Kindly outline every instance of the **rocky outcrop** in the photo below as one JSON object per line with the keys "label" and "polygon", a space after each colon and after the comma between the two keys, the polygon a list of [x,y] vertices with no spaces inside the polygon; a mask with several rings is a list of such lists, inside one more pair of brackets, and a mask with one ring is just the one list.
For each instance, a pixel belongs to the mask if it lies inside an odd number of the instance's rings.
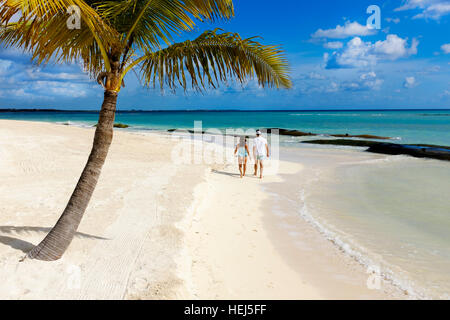
{"label": "rocky outcrop", "polygon": [[334,137],[351,138],[358,138],[373,139],[382,140],[386,140],[393,139],[390,137],[379,136],[371,135],[364,134],[362,135],[358,135],[340,134],[333,134],[330,136]]}
{"label": "rocky outcrop", "polygon": [[[317,136],[320,134],[309,132],[304,132],[297,130],[286,129],[280,128],[268,128],[262,130],[268,133],[272,133],[274,130],[278,130],[279,135],[288,136],[296,136],[300,137],[305,136]],[[378,136],[374,135],[364,134],[359,135],[341,134],[325,134],[323,135],[341,138],[360,138],[369,139],[386,140],[393,139],[390,137]]]}
{"label": "rocky outcrop", "polygon": [[380,144],[373,145],[366,150],[369,152],[396,155],[402,154],[422,158],[431,158],[450,161],[450,147],[446,148],[434,147],[428,147],[413,145],[404,145],[389,143],[378,143]]}
{"label": "rocky outcrop", "polygon": [[362,140],[340,139],[331,139],[327,140],[323,139],[319,140],[302,141],[301,143],[317,144],[324,145],[338,145],[343,146],[366,147],[368,152],[392,155],[407,155],[422,158],[430,158],[450,161],[450,147],[446,146],[415,144],[400,144]]}

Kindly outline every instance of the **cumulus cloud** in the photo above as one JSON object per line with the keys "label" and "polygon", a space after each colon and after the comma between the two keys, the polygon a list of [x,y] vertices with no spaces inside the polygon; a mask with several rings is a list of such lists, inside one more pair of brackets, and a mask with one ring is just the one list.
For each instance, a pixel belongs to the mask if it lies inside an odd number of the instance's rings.
{"label": "cumulus cloud", "polygon": [[63,97],[71,99],[76,98],[87,97],[89,93],[92,93],[92,87],[96,84],[90,83],[87,75],[80,72],[77,67],[69,67],[65,69],[73,72],[60,72],[60,69],[49,68],[47,72],[42,72],[40,68],[30,66],[8,59],[0,59],[0,96],[12,99],[16,98],[25,99],[39,99],[50,100]]}
{"label": "cumulus cloud", "polygon": [[325,48],[330,49],[341,49],[343,47],[343,43],[339,41],[334,41],[336,42],[326,42],[324,45]]}
{"label": "cumulus cloud", "polygon": [[375,72],[367,72],[369,73],[364,73],[360,75],[360,77],[356,79],[343,81],[339,82],[334,80],[329,83],[328,86],[324,87],[322,91],[328,93],[333,93],[338,92],[349,91],[353,92],[362,91],[379,90],[384,81],[378,78]]}
{"label": "cumulus cloud", "polygon": [[85,97],[87,94],[86,88],[84,84],[76,83],[71,83],[56,81],[36,81],[32,83],[32,89],[36,91],[46,90],[56,96],[64,96],[77,98],[80,97]]}
{"label": "cumulus cloud", "polygon": [[395,11],[402,11],[416,9],[420,9],[421,13],[418,14],[413,17],[415,19],[419,19],[419,18],[439,20],[442,17],[450,13],[450,0],[406,0],[402,6],[395,9]]}
{"label": "cumulus cloud", "polygon": [[446,44],[443,44],[441,47],[441,49],[444,53],[449,54],[450,54],[450,43]]}
{"label": "cumulus cloud", "polygon": [[339,52],[334,52],[331,56],[325,55],[326,63],[326,68],[331,69],[337,68],[356,67],[365,67],[376,64],[376,56],[372,52],[372,44],[369,42],[363,42],[360,37],[355,37],[347,43],[343,51]]}
{"label": "cumulus cloud", "polygon": [[385,41],[378,41],[373,45],[374,52],[380,55],[384,58],[390,60],[395,60],[399,58],[417,54],[417,47],[419,43],[416,39],[413,39],[410,48],[407,47],[407,40],[401,38],[394,34],[389,34]]}
{"label": "cumulus cloud", "polygon": [[413,55],[417,53],[418,40],[414,39],[409,47],[406,39],[403,39],[394,34],[390,35],[387,35],[386,40],[382,41],[381,40],[374,43],[370,42],[365,42],[357,36],[348,42],[343,50],[334,52],[332,55],[325,55],[324,57],[327,69],[344,68],[358,68],[372,66],[376,64],[378,60],[395,60]]}
{"label": "cumulus cloud", "polygon": [[87,75],[82,73],[70,73],[62,72],[54,73],[44,72],[39,68],[29,68],[26,72],[29,77],[34,80],[41,79],[49,80],[53,80],[70,81],[70,80],[83,82],[84,81],[89,81],[89,79]]}
{"label": "cumulus cloud", "polygon": [[373,90],[379,90],[384,81],[381,79],[377,78],[377,77],[376,73],[372,71],[373,72],[364,73],[360,75],[359,79],[355,80],[356,81],[344,82],[342,86],[346,90],[354,91]]}
{"label": "cumulus cloud", "polygon": [[411,76],[412,77],[406,77],[403,84],[403,87],[409,89],[415,87],[417,85],[415,77]]}
{"label": "cumulus cloud", "polygon": [[343,39],[356,36],[364,36],[376,34],[376,30],[367,28],[368,27],[362,25],[357,22],[351,22],[347,21],[344,26],[338,25],[333,29],[328,29],[324,30],[319,28],[315,33],[311,34],[312,38],[326,38],[339,39]]}
{"label": "cumulus cloud", "polygon": [[371,72],[362,73],[352,78],[343,80],[338,78],[332,79],[323,78],[321,82],[311,82],[306,81],[301,83],[298,87],[303,94],[317,94],[328,93],[351,92],[370,91],[375,90],[379,90],[384,82],[384,80],[379,78],[374,71],[369,71]]}

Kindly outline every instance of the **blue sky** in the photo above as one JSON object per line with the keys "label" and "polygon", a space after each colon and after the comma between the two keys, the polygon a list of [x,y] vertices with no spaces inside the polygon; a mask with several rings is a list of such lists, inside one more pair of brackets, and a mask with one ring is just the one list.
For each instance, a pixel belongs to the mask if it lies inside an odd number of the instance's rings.
{"label": "blue sky", "polygon": [[[238,32],[244,37],[261,36],[263,44],[280,44],[287,53],[294,87],[290,90],[268,90],[259,88],[255,81],[250,81],[244,86],[233,83],[225,84],[216,90],[211,89],[202,94],[180,90],[173,94],[169,90],[162,94],[159,89],[143,89],[132,72],[126,78],[126,88],[122,89],[119,98],[119,109],[169,110],[176,109],[253,109],[410,108],[450,108],[450,0],[366,1],[362,0],[314,1],[285,0],[276,2],[267,0],[234,0],[236,17],[228,22],[209,24],[199,24],[196,31],[184,35],[177,40],[193,39],[204,30],[220,27],[227,31]],[[14,49],[0,48],[0,108],[28,108],[99,109],[103,98],[102,88],[86,76],[78,64],[62,66],[49,65],[37,67],[30,62],[29,57]],[[366,23],[368,16],[366,10],[369,5],[378,5],[381,9],[381,30],[367,29]]]}

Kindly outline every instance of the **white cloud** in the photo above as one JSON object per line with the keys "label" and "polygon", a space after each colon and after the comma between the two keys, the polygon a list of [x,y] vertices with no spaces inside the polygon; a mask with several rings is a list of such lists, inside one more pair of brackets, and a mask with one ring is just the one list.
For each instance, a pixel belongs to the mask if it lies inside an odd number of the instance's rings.
{"label": "white cloud", "polygon": [[395,9],[394,11],[402,11],[414,9],[419,8],[423,8],[427,5],[431,5],[429,4],[434,0],[403,0],[404,4],[401,6]]}
{"label": "white cloud", "polygon": [[403,5],[394,11],[402,11],[416,9],[420,9],[422,12],[412,17],[416,19],[420,18],[438,20],[442,17],[450,13],[450,0],[406,0]]}
{"label": "white cloud", "polygon": [[372,45],[368,42],[363,42],[360,37],[355,37],[347,43],[346,47],[343,51],[339,53],[335,52],[327,61],[327,67],[331,68],[348,67],[365,67],[376,64],[376,57],[372,52]]}
{"label": "white cloud", "polygon": [[339,41],[334,41],[336,42],[326,42],[324,45],[325,48],[330,49],[341,49],[343,47],[343,43]]}
{"label": "white cloud", "polygon": [[351,22],[347,21],[344,26],[338,25],[333,29],[328,29],[324,30],[319,28],[315,33],[312,34],[312,38],[324,38],[343,39],[356,36],[364,36],[376,34],[376,30],[367,28],[368,27],[362,25],[357,22]]}
{"label": "white cloud", "polygon": [[85,84],[73,83],[62,82],[56,81],[37,81],[33,81],[32,88],[37,91],[42,90],[46,90],[46,91],[58,96],[64,96],[77,98],[80,97],[84,97],[87,95],[86,88]]}
{"label": "white cloud", "polygon": [[402,57],[406,57],[412,55],[417,54],[417,47],[419,43],[415,38],[412,41],[411,47],[407,48],[407,40],[401,38],[394,34],[389,34],[385,41],[377,41],[374,45],[374,52],[380,55],[389,60],[395,60]]}
{"label": "white cloud", "polygon": [[43,72],[39,67],[27,65],[23,63],[19,60],[17,61],[9,59],[0,59],[0,96],[12,99],[38,99],[51,100],[55,98],[67,98],[71,99],[76,98],[86,97],[93,92],[93,88],[98,86],[90,81],[86,74],[80,72],[77,66],[69,67],[61,67],[55,70],[55,67],[49,67],[47,72]]}
{"label": "white cloud", "polygon": [[54,73],[42,72],[41,69],[37,68],[31,68],[27,70],[27,74],[31,79],[36,80],[65,80],[70,81],[68,80],[83,81],[89,81],[89,79],[87,75],[82,73],[64,73],[66,72]]}
{"label": "white cloud", "polygon": [[6,73],[11,66],[12,65],[12,61],[8,60],[6,60],[0,59],[0,74],[2,74]]}
{"label": "white cloud", "polygon": [[441,49],[444,53],[449,54],[450,54],[450,43],[446,44],[443,44],[441,47]]}
{"label": "white cloud", "polygon": [[333,81],[329,84],[331,85],[324,91],[329,92],[335,92],[339,91],[339,84]]}
{"label": "white cloud", "polygon": [[406,39],[403,39],[393,34],[391,35],[387,35],[386,40],[382,41],[381,40],[374,43],[362,41],[358,36],[348,42],[343,50],[339,52],[335,52],[331,55],[324,55],[327,69],[342,68],[356,68],[367,67],[375,65],[378,60],[395,60],[413,55],[417,53],[418,40],[414,39],[409,47]]}
{"label": "white cloud", "polygon": [[400,20],[399,18],[389,18],[389,17],[385,19],[387,22],[394,22],[392,23],[397,24],[401,21]]}
{"label": "white cloud", "polygon": [[[363,73],[357,79],[347,80],[339,82],[334,80],[330,82],[328,86],[322,88],[321,92],[332,93],[342,91],[364,91],[379,90],[384,81],[381,79],[377,78],[376,72],[371,72]],[[317,91],[320,92],[320,90]]]}
{"label": "white cloud", "polygon": [[367,73],[361,74],[360,79],[363,80],[374,78],[376,78],[376,73],[372,71],[373,72],[369,72]]}
{"label": "white cloud", "polygon": [[403,84],[403,87],[409,89],[414,87],[418,84],[416,84],[416,80],[415,77],[411,76],[412,77],[406,77]]}
{"label": "white cloud", "polygon": [[326,79],[326,77],[318,73],[314,72],[310,72],[308,76],[310,78],[308,79],[317,80],[322,80]]}

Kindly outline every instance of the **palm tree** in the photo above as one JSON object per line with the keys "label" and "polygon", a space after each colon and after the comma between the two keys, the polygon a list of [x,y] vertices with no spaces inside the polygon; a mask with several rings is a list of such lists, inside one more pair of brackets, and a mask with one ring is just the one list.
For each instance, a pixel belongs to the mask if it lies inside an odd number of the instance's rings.
{"label": "palm tree", "polygon": [[[283,53],[278,46],[268,46],[258,43],[255,38],[242,39],[238,34],[219,30],[207,31],[194,40],[174,43],[173,36],[192,31],[197,21],[211,21],[231,19],[234,15],[233,0],[110,0],[106,1],[90,0],[0,0],[0,43],[7,47],[16,47],[31,54],[32,60],[38,64],[50,62],[63,63],[83,61],[85,69],[104,88],[104,100],[100,111],[91,152],[83,171],[66,207],[56,224],[44,239],[27,254],[29,258],[49,261],[59,259],[71,243],[97,183],[112,140],[117,98],[123,84],[123,78],[130,70],[135,70],[145,86],[160,84],[162,90],[165,85],[172,89],[180,85],[185,91],[189,84],[195,89],[201,91],[209,87],[215,88],[219,83],[234,78],[242,83],[256,75],[260,86],[289,88],[291,84],[288,75],[288,65]],[[81,14],[81,29],[69,29],[66,24],[68,19],[67,7],[77,5]]]}

